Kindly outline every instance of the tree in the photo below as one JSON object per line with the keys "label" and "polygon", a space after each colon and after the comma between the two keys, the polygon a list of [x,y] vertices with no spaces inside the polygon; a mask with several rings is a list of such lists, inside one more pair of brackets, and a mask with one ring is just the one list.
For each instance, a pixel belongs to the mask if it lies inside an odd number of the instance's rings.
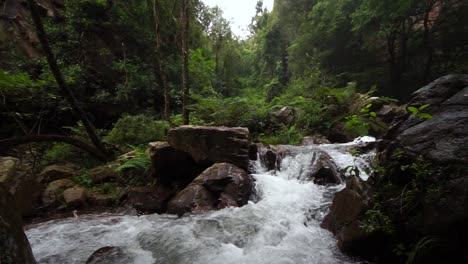
{"label": "tree", "polygon": [[[28,0],[29,7],[34,24],[36,28],[38,37],[52,73],[59,87],[71,106],[74,112],[83,124],[91,141],[95,147],[95,155],[104,160],[106,159],[107,152],[104,146],[98,137],[95,128],[79,104],[73,92],[66,83],[58,65],[55,57],[50,47],[42,22],[41,18],[38,12],[36,4],[34,0]],[[37,136],[37,139],[54,141],[60,138],[50,136]],[[84,144],[74,144],[77,146],[81,146]],[[34,136],[33,138],[24,141],[34,140]]]}
{"label": "tree", "polygon": [[183,0],[182,5],[181,13],[182,31],[181,41],[183,62],[183,69],[182,73],[183,85],[183,104],[182,108],[183,124],[188,126],[189,122],[189,111],[188,107],[190,102],[189,101],[190,94],[189,63],[189,45],[190,15],[190,0]]}
{"label": "tree", "polygon": [[154,27],[155,43],[155,51],[159,75],[161,85],[163,89],[164,103],[164,112],[163,114],[166,121],[171,122],[170,113],[170,107],[169,90],[166,73],[165,67],[165,63],[162,58],[161,35],[160,7],[160,3],[159,0],[152,0],[153,10]]}

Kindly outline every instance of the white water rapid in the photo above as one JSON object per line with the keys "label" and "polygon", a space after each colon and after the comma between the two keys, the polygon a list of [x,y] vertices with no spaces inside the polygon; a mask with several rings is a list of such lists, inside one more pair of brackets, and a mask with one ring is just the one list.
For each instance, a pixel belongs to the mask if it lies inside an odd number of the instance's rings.
{"label": "white water rapid", "polygon": [[35,256],[39,263],[68,264],[84,264],[89,256],[97,249],[107,246],[116,246],[122,248],[126,255],[117,262],[109,262],[109,264],[190,264],[308,264],[357,263],[339,252],[332,234],[319,226],[331,203],[333,194],[344,186],[326,187],[301,180],[308,170],[314,151],[318,149],[327,152],[341,169],[350,166],[357,166],[361,171],[361,177],[366,179],[365,167],[367,158],[373,154],[356,157],[347,152],[350,147],[360,143],[356,141],[348,144],[335,144],[305,147],[291,147],[291,155],[282,160],[281,171],[267,172],[257,163],[257,174],[253,175],[256,181],[257,201],[240,208],[229,208],[204,214],[179,218],[167,215],[130,216],[126,215],[92,215],[46,222],[27,227],[27,234]]}

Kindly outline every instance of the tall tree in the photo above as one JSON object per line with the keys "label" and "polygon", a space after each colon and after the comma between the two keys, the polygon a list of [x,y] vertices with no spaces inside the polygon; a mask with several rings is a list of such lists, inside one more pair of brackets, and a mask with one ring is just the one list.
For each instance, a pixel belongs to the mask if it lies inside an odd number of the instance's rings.
{"label": "tall tree", "polygon": [[32,18],[37,31],[37,34],[41,44],[41,46],[47,59],[49,67],[56,81],[58,86],[71,106],[74,112],[81,121],[82,122],[91,141],[95,146],[99,156],[105,156],[107,151],[97,135],[95,127],[89,119],[79,104],[71,88],[66,83],[64,78],[58,65],[55,57],[49,44],[37,6],[34,0],[28,0],[28,2]]}
{"label": "tall tree", "polygon": [[184,126],[189,124],[189,109],[188,109],[190,93],[189,65],[189,41],[190,19],[190,0],[183,0],[182,5],[181,15],[182,27],[182,33],[181,40],[182,44],[183,68],[182,76],[183,82],[183,111],[182,109],[183,122]]}
{"label": "tall tree", "polygon": [[160,0],[152,0],[153,8],[154,30],[156,50],[155,51],[160,81],[163,89],[164,105],[164,110],[163,115],[167,122],[171,123],[170,114],[170,104],[169,91],[165,67],[165,63],[163,59],[162,53],[161,38],[161,32],[160,9]]}

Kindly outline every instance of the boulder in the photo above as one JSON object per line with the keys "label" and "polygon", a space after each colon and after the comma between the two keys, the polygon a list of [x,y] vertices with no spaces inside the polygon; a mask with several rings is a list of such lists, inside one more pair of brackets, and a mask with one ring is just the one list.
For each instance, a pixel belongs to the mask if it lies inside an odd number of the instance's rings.
{"label": "boulder", "polygon": [[39,175],[40,181],[43,182],[47,183],[58,180],[63,179],[70,179],[77,175],[78,173],[77,169],[73,166],[63,165],[50,165],[45,168]]}
{"label": "boulder", "polygon": [[176,214],[180,216],[186,213],[196,213],[205,212],[210,210],[221,209],[228,206],[234,206],[238,207],[246,204],[253,190],[253,181],[250,175],[238,167],[227,163],[216,163],[205,171],[199,176],[186,188],[177,194],[168,204],[168,213],[172,214]]}
{"label": "boulder", "polygon": [[168,141],[169,145],[176,149],[187,153],[200,165],[206,168],[215,163],[225,162],[230,163],[247,171],[249,166],[249,130],[246,128],[239,128],[194,126],[182,126],[170,130],[168,134]]}
{"label": "boulder", "polygon": [[88,195],[88,200],[91,205],[101,207],[107,207],[112,206],[114,205],[116,201],[116,197],[114,195],[108,194],[100,194],[92,193]]}
{"label": "boulder", "polygon": [[315,135],[311,136],[307,136],[303,138],[301,146],[307,146],[323,144],[330,144],[330,141],[325,137],[321,135]]}
{"label": "boulder", "polygon": [[73,187],[75,188],[70,188],[65,190],[63,193],[64,198],[66,205],[70,208],[78,208],[82,207],[86,205],[87,199],[87,194],[85,189],[80,187]]}
{"label": "boulder", "polygon": [[468,164],[468,75],[451,75],[441,78],[415,92],[412,99],[408,105],[417,108],[428,103],[430,106],[422,111],[433,116],[427,119],[414,115],[407,114],[396,123],[386,138],[395,138],[407,153],[411,153],[415,156],[422,156],[435,162],[451,163],[451,162]]}
{"label": "boulder", "polygon": [[102,183],[106,182],[115,181],[121,176],[121,172],[115,170],[120,166],[120,163],[113,163],[105,165],[94,168],[89,171],[88,170],[88,175],[92,182],[96,184],[98,183]]}
{"label": "boulder", "polygon": [[292,123],[295,119],[296,111],[294,107],[288,106],[273,106],[271,110],[271,115],[275,120],[276,122],[281,124],[288,125]]}
{"label": "boulder", "polygon": [[316,151],[313,156],[311,164],[312,164],[310,169],[309,178],[312,179],[315,184],[322,185],[333,184],[337,184],[341,183],[341,175],[336,165],[331,157],[326,153],[322,151]]}
{"label": "boulder", "polygon": [[34,264],[36,263],[29,243],[23,229],[22,220],[15,206],[14,198],[12,196],[2,183],[0,183],[0,259],[0,263],[5,264],[12,264],[16,263],[27,264]]}
{"label": "boulder", "polygon": [[12,178],[16,173],[20,163],[19,159],[11,157],[0,157],[0,182],[4,182]]}
{"label": "boulder", "polygon": [[34,213],[34,211],[40,203],[40,199],[43,188],[35,174],[32,174],[31,169],[23,164],[18,159],[10,157],[0,157],[0,183],[3,183],[13,196],[15,201],[15,206],[22,216],[28,216]]}
{"label": "boulder", "polygon": [[370,236],[362,227],[363,225],[361,218],[366,211],[371,208],[371,198],[369,188],[366,183],[362,181],[359,177],[354,176],[348,180],[346,188],[341,191],[336,193],[329,214],[326,216],[321,225],[322,227],[331,231],[335,235],[338,240],[338,245],[340,249],[348,253],[360,255],[362,250],[366,250],[367,249],[362,247],[363,243],[367,243]]}
{"label": "boulder", "polygon": [[280,167],[282,159],[289,154],[290,154],[290,150],[286,146],[282,145],[267,145],[265,146],[261,144],[258,144],[258,149],[260,160],[263,166],[268,170],[278,170]]}
{"label": "boulder", "polygon": [[156,179],[157,184],[161,184],[176,189],[182,189],[188,185],[204,168],[201,168],[191,156],[187,153],[176,149],[165,142],[151,142],[148,147],[148,154],[151,160],[151,174],[154,179]]}
{"label": "boulder", "polygon": [[48,185],[42,196],[42,201],[45,206],[59,205],[62,202],[64,202],[63,196],[63,192],[67,189],[72,187],[76,185],[72,180],[66,179],[61,179],[63,180],[58,180],[53,182]]}
{"label": "boulder", "polygon": [[106,263],[121,264],[131,263],[134,261],[133,257],[122,248],[120,247],[116,247],[106,246],[108,247],[103,247],[97,250],[87,259],[86,264],[108,264]]}
{"label": "boulder", "polygon": [[136,209],[138,214],[159,213],[166,213],[167,203],[171,197],[175,194],[174,190],[163,185],[158,185],[156,186],[149,186],[135,187],[130,189],[123,199],[125,204],[132,206]]}

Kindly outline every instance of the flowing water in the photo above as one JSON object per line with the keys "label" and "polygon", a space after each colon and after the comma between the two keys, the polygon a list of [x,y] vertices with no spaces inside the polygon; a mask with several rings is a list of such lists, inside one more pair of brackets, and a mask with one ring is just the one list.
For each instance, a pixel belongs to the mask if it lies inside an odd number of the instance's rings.
{"label": "flowing water", "polygon": [[165,264],[183,264],[188,263],[211,264],[263,264],[271,264],[358,263],[341,254],[336,246],[336,241],[330,233],[319,226],[329,207],[334,193],[344,187],[343,185],[331,187],[320,186],[304,179],[314,154],[317,149],[327,152],[341,169],[350,166],[357,166],[361,171],[360,176],[366,180],[367,159],[373,154],[356,157],[347,152],[353,146],[360,143],[356,141],[348,144],[335,144],[305,147],[290,147],[291,154],[282,160],[281,171],[266,171],[258,161],[255,165],[257,173],[253,175],[256,181],[257,198],[242,208],[228,208],[218,211],[180,218],[168,215],[150,215],[141,217],[126,215],[93,215],[46,222],[28,227],[27,234],[32,246],[34,254],[39,263],[55,263],[60,264],[75,263],[83,264],[94,251],[104,246],[114,246],[123,249],[125,255],[118,260],[108,263]]}

